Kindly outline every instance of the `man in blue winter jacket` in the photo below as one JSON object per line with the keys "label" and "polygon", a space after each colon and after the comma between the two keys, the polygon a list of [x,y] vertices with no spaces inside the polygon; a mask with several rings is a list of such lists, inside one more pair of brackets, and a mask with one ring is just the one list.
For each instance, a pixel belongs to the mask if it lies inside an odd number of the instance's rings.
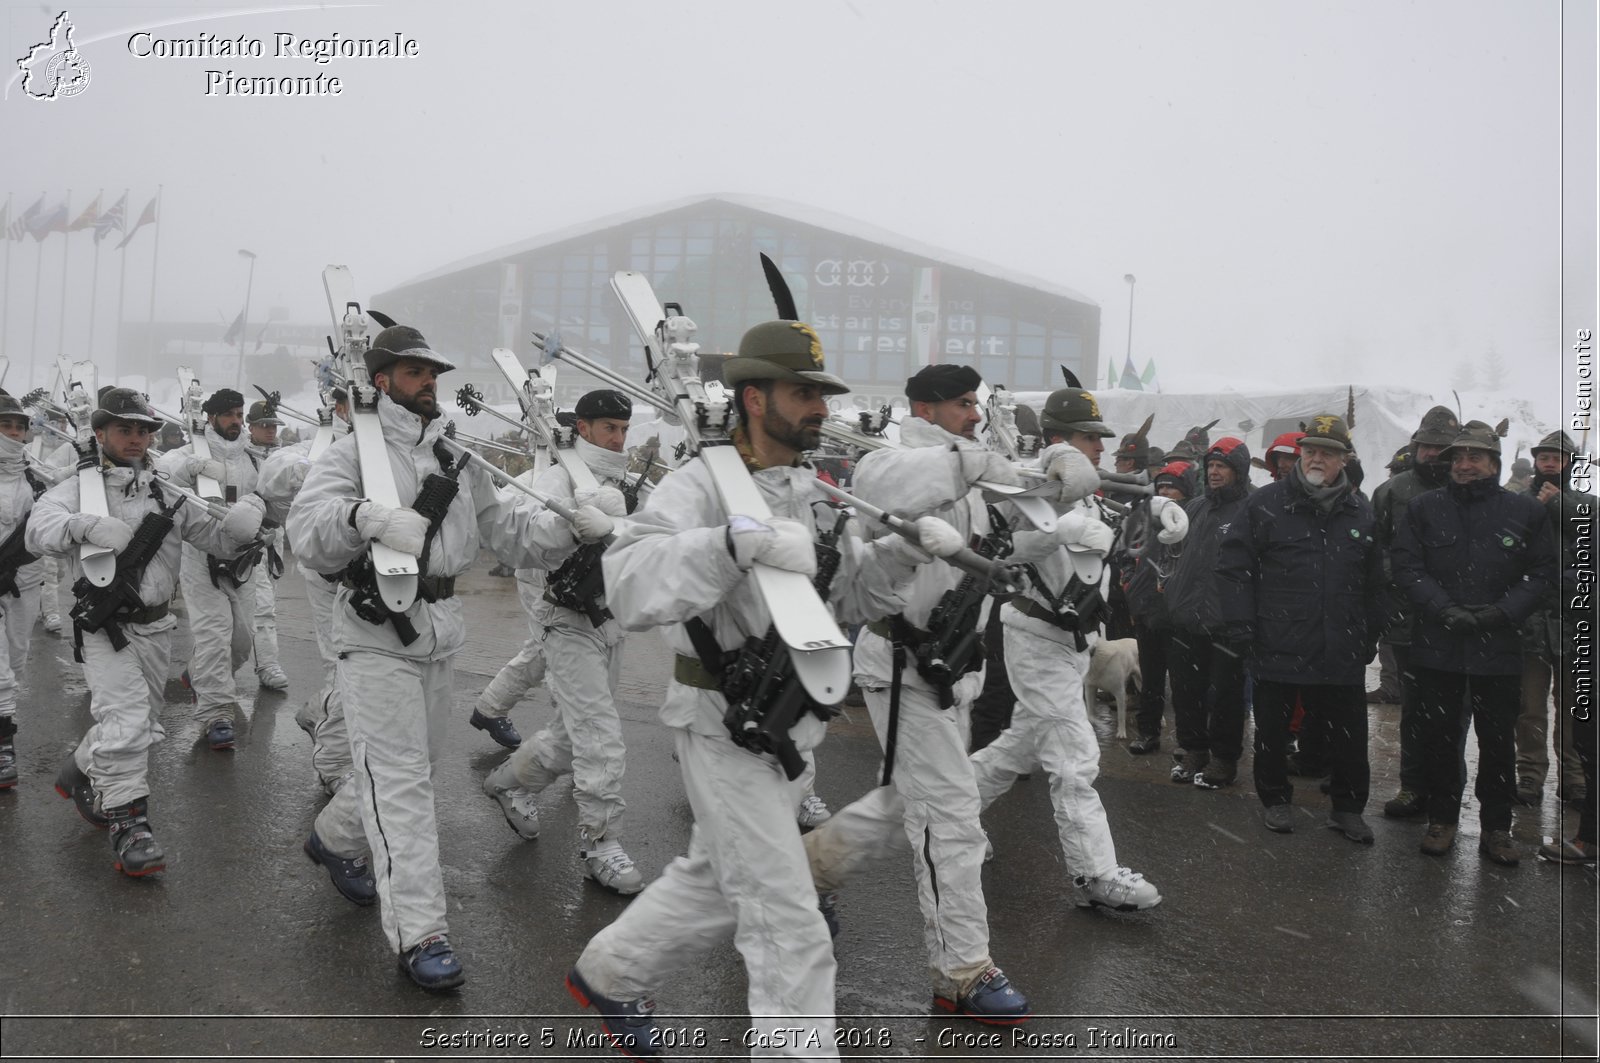
{"label": "man in blue winter jacket", "polygon": [[1519,627],[1552,593],[1557,573],[1555,540],[1543,504],[1502,488],[1500,446],[1496,430],[1481,421],[1470,421],[1442,456],[1451,468],[1446,486],[1412,498],[1398,524],[1392,559],[1395,580],[1418,610],[1411,659],[1421,704],[1421,732],[1429,825],[1419,848],[1427,855],[1443,855],[1453,847],[1465,781],[1459,753],[1463,697],[1468,698],[1479,746],[1476,792],[1480,808],[1480,854],[1498,864],[1514,867],[1520,860],[1510,834],[1516,785],[1514,731],[1519,710],[1522,643]]}

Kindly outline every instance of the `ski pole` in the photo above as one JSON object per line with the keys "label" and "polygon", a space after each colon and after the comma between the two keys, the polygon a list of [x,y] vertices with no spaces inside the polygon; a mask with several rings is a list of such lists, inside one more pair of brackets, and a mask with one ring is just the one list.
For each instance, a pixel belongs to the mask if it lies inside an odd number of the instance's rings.
{"label": "ski pole", "polygon": [[[986,559],[965,546],[960,552],[941,559],[988,581],[998,590],[1009,593],[1021,590],[1021,585],[1011,568],[998,560]],[[860,514],[883,524],[909,541],[920,546],[919,538],[914,523],[890,513],[819,479],[818,485],[836,499],[857,510]]]}
{"label": "ski pole", "polygon": [[570,522],[575,522],[576,509],[563,500],[536,490],[518,481],[512,476],[463,446],[447,433],[441,437],[449,449],[489,474],[498,483],[515,489],[531,497]]}

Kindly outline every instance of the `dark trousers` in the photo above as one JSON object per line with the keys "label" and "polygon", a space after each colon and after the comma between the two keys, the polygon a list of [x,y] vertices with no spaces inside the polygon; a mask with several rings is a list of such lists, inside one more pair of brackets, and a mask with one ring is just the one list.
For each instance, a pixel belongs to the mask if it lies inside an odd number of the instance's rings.
{"label": "dark trousers", "polygon": [[1173,689],[1176,743],[1187,752],[1207,751],[1220,759],[1237,761],[1242,754],[1245,717],[1244,700],[1245,667],[1239,658],[1223,650],[1203,633],[1187,630],[1175,630],[1170,635],[1167,661]]}
{"label": "dark trousers", "polygon": [[973,706],[970,716],[970,751],[975,752],[987,746],[1009,727],[1015,703],[1015,697],[1008,679],[1004,656],[1003,626],[1000,621],[1001,607],[997,599],[992,605],[984,636],[986,667],[984,686]]}
{"label": "dark trousers", "polygon": [[1480,808],[1480,821],[1484,830],[1510,830],[1516,783],[1514,728],[1520,709],[1521,675],[1469,675],[1415,667],[1421,701],[1422,739],[1429,822],[1455,824],[1459,819],[1461,796],[1466,782],[1460,752],[1465,724],[1462,711],[1463,697],[1469,701],[1473,729],[1477,735],[1479,758],[1475,789]]}
{"label": "dark trousers", "polygon": [[1426,799],[1428,791],[1423,765],[1421,728],[1422,724],[1421,702],[1416,679],[1411,668],[1409,645],[1390,644],[1399,674],[1401,695],[1400,710],[1400,753],[1399,762],[1400,787]]}
{"label": "dark trousers", "polygon": [[1159,736],[1165,710],[1170,628],[1154,629],[1135,622],[1135,631],[1141,675],[1141,686],[1136,717],[1137,732],[1141,736]]}
{"label": "dark trousers", "polygon": [[1298,697],[1308,716],[1327,721],[1327,748],[1331,769],[1331,800],[1334,811],[1362,813],[1367,801],[1370,782],[1367,711],[1364,684],[1334,685],[1287,684],[1256,678],[1254,690],[1254,779],[1258,795],[1265,806],[1290,803],[1293,791],[1285,764],[1290,734],[1290,723]]}
{"label": "dark trousers", "polygon": [[1571,666],[1562,669],[1566,686],[1564,709],[1569,714],[1567,724],[1572,730],[1573,743],[1581,761],[1586,791],[1580,810],[1576,839],[1592,845],[1596,842],[1596,810],[1600,795],[1596,785],[1597,735],[1596,709],[1593,703],[1594,686],[1591,677],[1588,688],[1589,701],[1581,707],[1577,701],[1577,678]]}

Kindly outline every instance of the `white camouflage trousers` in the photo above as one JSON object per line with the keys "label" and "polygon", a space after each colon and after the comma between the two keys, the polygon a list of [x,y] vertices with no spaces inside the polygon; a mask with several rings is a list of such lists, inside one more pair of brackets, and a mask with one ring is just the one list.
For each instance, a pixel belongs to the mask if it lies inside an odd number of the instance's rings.
{"label": "white camouflage trousers", "polygon": [[530,635],[517,654],[500,669],[480,695],[476,708],[483,716],[505,718],[520,700],[544,681],[546,671],[543,642],[545,629],[531,618],[542,599],[532,584],[520,578],[515,581],[519,601],[529,618]]}
{"label": "white camouflage trousers", "polygon": [[0,716],[13,716],[17,712],[19,677],[26,664],[34,624],[39,616],[41,588],[37,582],[20,588],[20,597],[14,598],[7,594],[0,597],[0,623],[4,628],[4,637],[0,639]]}
{"label": "white camouflage trousers", "polygon": [[90,713],[95,721],[76,748],[74,758],[79,768],[87,774],[106,808],[120,807],[148,794],[148,748],[166,737],[159,718],[170,660],[171,634],[177,620],[169,615],[150,625],[122,625],[129,645],[117,652],[104,632],[84,633],[82,646],[85,676],[91,691]]}
{"label": "white camouflage trousers", "polygon": [[717,946],[732,938],[744,961],[748,980],[748,1007],[757,1044],[751,1057],[836,1059],[834,1001],[836,968],[829,932],[820,911],[794,814],[802,794],[770,757],[759,757],[735,747],[729,738],[679,730],[675,745],[695,821],[687,855],[676,859],[614,921],[591,940],[576,963],[581,974],[598,992],[618,1000],[652,997],[674,971],[694,968]]}
{"label": "white camouflage trousers", "polygon": [[1011,726],[989,745],[971,756],[983,808],[1009,790],[1019,776],[1039,767],[1048,774],[1051,800],[1068,876],[1102,877],[1117,869],[1115,849],[1104,807],[1093,784],[1098,775],[1099,744],[1087,715],[1082,688],[1091,655],[1007,625],[1003,626],[1006,667],[1016,699]]}
{"label": "white camouflage trousers", "polygon": [[546,678],[555,706],[556,717],[511,754],[511,764],[519,782],[537,792],[552,776],[571,770],[579,825],[594,840],[615,836],[618,823],[626,807],[621,791],[625,766],[625,748],[614,698],[621,667],[622,640],[609,647],[594,628],[559,625],[546,629],[543,659],[548,670]]}
{"label": "white camouflage trousers", "polygon": [[232,708],[238,706],[234,672],[250,657],[253,641],[254,594],[252,584],[236,588],[224,577],[216,587],[211,581],[205,555],[185,543],[180,571],[180,583],[193,643],[189,672],[191,685],[196,696],[198,718],[207,723],[218,718],[232,720]]}
{"label": "white camouflage trousers", "polygon": [[271,665],[279,665],[280,661],[276,615],[275,581],[270,577],[264,556],[262,562],[257,565],[251,580],[253,588],[253,645],[255,666],[258,672]]}
{"label": "white camouflage trousers", "polygon": [[353,769],[349,733],[337,680],[338,653],[332,635],[333,612],[338,584],[331,583],[315,573],[302,569],[308,602],[323,670],[323,684],[304,714],[314,725],[312,731],[313,748],[312,763],[324,787],[330,789],[340,786]]}
{"label": "white camouflage trousers", "polygon": [[[980,801],[974,773],[966,751],[966,713],[959,707],[940,710],[936,695],[918,688],[902,687],[896,757],[889,787],[876,787],[804,837],[817,890],[828,891],[844,887],[856,872],[891,853],[911,853],[930,967],[936,978],[962,988],[991,966],[987,914],[981,878],[986,841],[980,822]],[[889,691],[866,689],[863,693],[881,744],[886,741],[889,716]]]}
{"label": "white camouflage trousers", "polygon": [[349,730],[354,772],[317,817],[314,829],[329,851],[348,858],[368,853],[378,889],[383,931],[392,950],[399,954],[433,935],[447,933],[446,902],[440,862],[433,779],[434,766],[444,747],[452,700],[453,666],[451,660],[429,661],[351,650],[338,662],[338,683]]}

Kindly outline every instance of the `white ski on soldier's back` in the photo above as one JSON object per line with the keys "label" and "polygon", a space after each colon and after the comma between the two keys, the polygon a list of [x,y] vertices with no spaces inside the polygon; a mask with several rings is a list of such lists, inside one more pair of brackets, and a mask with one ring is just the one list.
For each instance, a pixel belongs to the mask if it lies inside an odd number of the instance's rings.
{"label": "white ski on soldier's back", "polygon": [[494,348],[491,357],[517,395],[526,423],[532,431],[539,448],[548,452],[567,472],[575,493],[596,491],[600,485],[592,471],[577,453],[575,448],[576,430],[560,424],[556,416],[554,397],[555,366],[543,366],[537,376],[531,376],[517,360],[513,352],[505,348]]}
{"label": "white ski on soldier's back", "polygon": [[[191,368],[179,365],[177,371],[181,395],[181,413],[185,420],[194,456],[206,461],[211,460],[212,455],[208,440],[205,435],[206,417],[203,411],[204,396],[199,382]],[[196,493],[209,500],[223,503],[224,499],[222,484],[212,477],[202,474],[196,477],[195,483]]]}
{"label": "white ski on soldier's back", "polygon": [[[97,370],[92,362],[82,361],[72,365],[67,375],[69,381],[66,395],[67,409],[76,429],[78,456],[79,508],[82,513],[103,517],[109,515],[101,464],[101,454],[90,422],[97,389]],[[84,543],[80,548],[80,561],[85,577],[95,586],[108,586],[115,577],[116,556],[109,548]]]}
{"label": "white ski on soldier's back", "polygon": [[[347,385],[347,410],[355,437],[363,494],[368,500],[394,509],[401,506],[376,404],[378,392],[366,370],[364,356],[368,347],[367,322],[355,297],[354,283],[348,267],[329,265],[324,271],[323,277]],[[380,596],[390,611],[403,612],[411,608],[417,593],[418,566],[417,559],[373,540],[369,547]]]}
{"label": "white ski on soldier's back", "polygon": [[[681,316],[669,320],[647,279],[637,272],[618,271],[611,283],[637,333],[650,352],[655,388],[674,407],[692,445],[706,465],[726,513],[764,521],[772,518],[771,509],[727,435],[733,410],[720,385],[703,383],[698,375],[697,345],[684,342],[694,326]],[[849,682],[850,646],[808,576],[758,564],[751,567],[751,576],[780,638],[791,654],[796,674],[809,695],[820,704],[834,704],[841,700]]]}

